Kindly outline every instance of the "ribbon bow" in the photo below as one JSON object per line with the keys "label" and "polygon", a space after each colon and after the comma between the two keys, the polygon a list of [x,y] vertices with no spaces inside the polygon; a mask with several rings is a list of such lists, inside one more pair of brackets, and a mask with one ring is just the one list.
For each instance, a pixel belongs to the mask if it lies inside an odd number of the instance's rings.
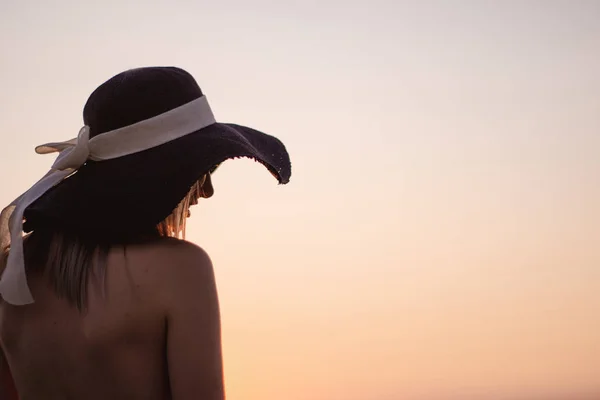
{"label": "ribbon bow", "polygon": [[50,143],[38,146],[35,149],[38,154],[48,154],[56,152],[60,152],[58,156],[51,168],[55,170],[64,171],[70,169],[75,170],[82,166],[90,155],[89,142],[90,127],[84,126],[79,132],[78,137],[64,142],[58,142]]}
{"label": "ribbon bow", "polygon": [[[49,143],[36,147],[36,152],[40,154],[59,153],[49,172],[28,190],[16,199],[0,213],[0,236],[2,241],[0,245],[0,251],[5,251],[10,247],[6,267],[0,280],[0,295],[8,302],[15,305],[22,305],[32,303],[33,298],[27,284],[23,254],[23,241],[22,237],[24,212],[28,206],[34,202],[52,187],[59,183],[84,164],[90,155],[89,142],[89,136],[90,130],[88,126],[84,126],[80,131],[77,138],[63,142]],[[5,238],[11,238],[7,244]],[[7,226],[9,232],[4,232]]]}

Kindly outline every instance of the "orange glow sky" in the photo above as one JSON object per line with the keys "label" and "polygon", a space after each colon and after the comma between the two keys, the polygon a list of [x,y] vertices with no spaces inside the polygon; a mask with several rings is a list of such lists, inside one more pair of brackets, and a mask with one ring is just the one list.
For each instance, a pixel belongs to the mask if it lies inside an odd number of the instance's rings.
{"label": "orange glow sky", "polygon": [[193,209],[187,238],[204,247],[213,258],[221,297],[226,380],[229,400],[341,400],[460,399],[470,395],[480,400],[564,393],[600,392],[600,19],[600,2],[591,1],[286,1],[164,1],[42,2],[0,2],[0,163],[0,203],[7,204],[40,177],[53,161],[32,151],[37,144],[75,137],[82,123],[81,110],[93,88],[123,69],[151,65],[178,65],[196,76],[219,120],[249,125],[280,137],[289,146],[294,172],[289,186],[279,186],[261,166],[249,160],[229,161],[214,175],[215,196]]}

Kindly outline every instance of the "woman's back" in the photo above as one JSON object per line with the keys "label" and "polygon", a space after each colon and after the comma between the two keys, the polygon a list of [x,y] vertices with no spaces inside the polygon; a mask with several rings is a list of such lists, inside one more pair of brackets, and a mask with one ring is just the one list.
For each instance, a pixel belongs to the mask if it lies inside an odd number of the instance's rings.
{"label": "woman's back", "polygon": [[41,271],[27,276],[36,303],[25,306],[15,306],[0,302],[0,339],[21,399],[189,399],[194,398],[223,399],[218,305],[212,267],[206,253],[194,245],[179,240],[166,238],[158,241],[111,250],[106,261],[104,281],[96,276],[90,278],[86,310],[82,313],[64,299],[59,298]]}

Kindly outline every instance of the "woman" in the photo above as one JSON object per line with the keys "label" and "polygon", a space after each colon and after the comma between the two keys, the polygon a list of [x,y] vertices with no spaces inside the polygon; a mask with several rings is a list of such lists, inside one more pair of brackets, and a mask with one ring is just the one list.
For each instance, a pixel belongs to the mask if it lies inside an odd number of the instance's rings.
{"label": "woman", "polygon": [[37,147],[38,153],[60,152],[50,172],[2,211],[0,219],[0,270],[0,343],[6,364],[0,390],[11,391],[6,379],[11,374],[20,399],[224,399],[218,301],[211,261],[203,249],[183,240],[190,205],[213,194],[211,175],[223,160],[248,156],[262,163],[282,183],[288,183],[291,172],[289,157],[283,144],[276,138],[239,125],[217,123],[205,97],[192,76],[179,68],[153,67],[126,71],[108,80],[92,93],[84,109],[84,125],[77,139]]}

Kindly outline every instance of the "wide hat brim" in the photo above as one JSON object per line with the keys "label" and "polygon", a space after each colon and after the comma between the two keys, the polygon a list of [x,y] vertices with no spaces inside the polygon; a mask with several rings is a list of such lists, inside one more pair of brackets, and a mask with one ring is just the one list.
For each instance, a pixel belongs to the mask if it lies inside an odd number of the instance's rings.
{"label": "wide hat brim", "polygon": [[202,129],[156,147],[133,154],[105,161],[89,161],[69,177],[51,189],[27,208],[24,215],[25,219],[24,230],[29,233],[38,226],[57,226],[86,235],[115,238],[121,236],[126,237],[150,230],[172,213],[191,188],[205,173],[210,172],[225,160],[244,157],[253,159],[264,165],[282,185],[287,183],[292,175],[289,155],[283,143],[274,137],[245,126],[225,123],[216,123]]}

